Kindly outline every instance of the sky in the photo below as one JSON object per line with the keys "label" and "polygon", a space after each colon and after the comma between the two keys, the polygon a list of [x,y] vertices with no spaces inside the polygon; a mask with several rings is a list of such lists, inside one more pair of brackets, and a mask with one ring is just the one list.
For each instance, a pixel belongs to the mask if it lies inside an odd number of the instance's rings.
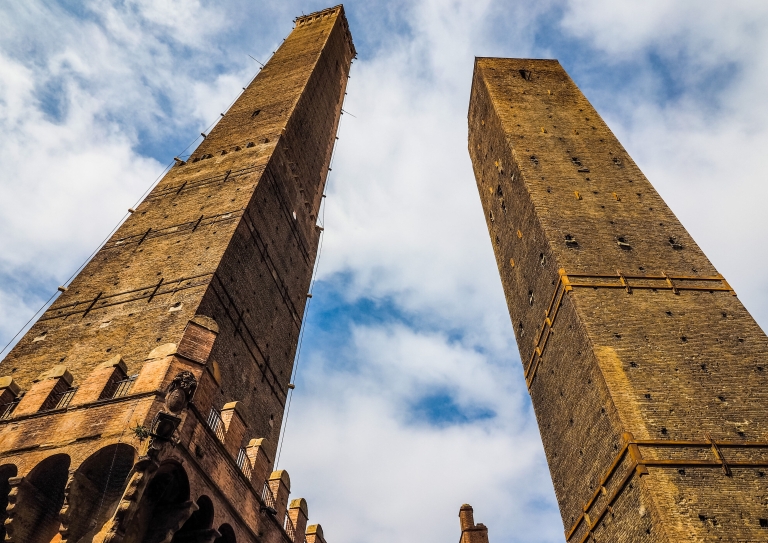
{"label": "sky", "polygon": [[[768,3],[763,1],[661,0],[371,0],[344,4],[358,53],[352,71],[323,215],[324,239],[307,317],[279,466],[290,471],[294,496],[308,499],[310,523],[321,523],[329,543],[441,542],[459,539],[458,507],[471,502],[494,543],[563,543],[563,531],[468,157],[466,119],[474,56],[555,58],[560,61],[763,328],[768,322],[768,285],[761,276],[766,265],[768,105]],[[249,55],[265,63],[291,29],[293,17],[330,6],[316,1],[178,0],[25,1],[0,3],[0,348],[8,342],[89,256],[180,153],[226,109],[259,68]]]}

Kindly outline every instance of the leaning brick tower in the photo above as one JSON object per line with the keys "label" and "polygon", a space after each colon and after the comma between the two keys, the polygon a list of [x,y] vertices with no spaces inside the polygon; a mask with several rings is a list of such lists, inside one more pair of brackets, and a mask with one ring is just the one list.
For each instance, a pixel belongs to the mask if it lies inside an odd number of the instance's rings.
{"label": "leaning brick tower", "polygon": [[558,62],[549,60],[478,58],[475,67],[469,111],[469,149],[484,212],[559,505],[568,543],[603,542],[767,541],[768,535],[768,342],[766,336]]}
{"label": "leaning brick tower", "polygon": [[272,471],[297,343],[320,236],[317,220],[354,49],[342,5],[298,18],[289,37],[188,160],[176,164],[0,364],[0,537],[16,543],[81,542],[147,543],[324,542],[320,525],[307,526],[308,510],[304,499],[289,501],[290,479],[285,471]]}

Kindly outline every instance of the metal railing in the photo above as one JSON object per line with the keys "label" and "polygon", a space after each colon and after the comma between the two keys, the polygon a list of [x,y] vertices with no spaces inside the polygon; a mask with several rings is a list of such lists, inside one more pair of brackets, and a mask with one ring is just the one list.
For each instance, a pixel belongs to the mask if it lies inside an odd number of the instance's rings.
{"label": "metal railing", "polygon": [[208,425],[215,434],[219,440],[223,442],[225,438],[224,425],[219,411],[214,408],[212,408],[209,414],[207,422]]}
{"label": "metal railing", "polygon": [[262,501],[266,507],[270,507],[274,509],[276,504],[270,487],[268,482],[265,481],[262,491]]}
{"label": "metal railing", "polygon": [[287,511],[286,513],[284,523],[284,529],[286,533],[292,541],[295,540],[295,528],[291,519]]}
{"label": "metal railing", "polygon": [[139,374],[135,374],[126,378],[115,383],[115,388],[114,392],[111,396],[111,398],[118,398],[126,396],[130,390],[131,387],[136,380]]}
{"label": "metal railing", "polygon": [[246,478],[250,480],[252,473],[252,468],[250,460],[247,455],[245,448],[239,448],[238,455],[236,461],[238,466],[246,477]]}
{"label": "metal railing", "polygon": [[22,397],[18,397],[11,402],[7,404],[0,406],[0,420],[6,420],[11,418],[12,414],[16,407],[19,403]]}
{"label": "metal railing", "polygon": [[50,410],[64,409],[68,406],[77,390],[77,387],[73,387],[63,392],[59,395],[57,400],[54,405],[52,401],[53,406]]}

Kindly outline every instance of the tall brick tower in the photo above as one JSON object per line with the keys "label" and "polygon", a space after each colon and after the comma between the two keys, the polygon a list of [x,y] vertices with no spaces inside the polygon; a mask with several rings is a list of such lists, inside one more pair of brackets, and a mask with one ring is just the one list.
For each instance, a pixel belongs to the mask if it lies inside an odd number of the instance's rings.
{"label": "tall brick tower", "polygon": [[481,58],[476,60],[469,112],[469,149],[488,227],[563,520],[567,543],[602,542],[768,541],[768,343],[766,336],[557,61]]}
{"label": "tall brick tower", "polygon": [[271,472],[320,233],[316,224],[354,49],[342,5],[295,19],[295,27],[274,56],[186,162],[180,160],[3,361],[0,367],[0,530],[3,540],[21,543],[75,542],[156,543],[323,542],[322,529],[316,525],[306,529],[308,510],[303,498],[288,502],[290,479],[285,471]]}

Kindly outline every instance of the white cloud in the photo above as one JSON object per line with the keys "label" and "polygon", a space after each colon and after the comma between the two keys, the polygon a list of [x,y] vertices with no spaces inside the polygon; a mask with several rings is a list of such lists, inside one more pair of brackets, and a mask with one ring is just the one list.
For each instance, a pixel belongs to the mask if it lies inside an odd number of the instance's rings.
{"label": "white cloud", "polygon": [[[490,525],[492,541],[504,541],[513,531],[524,541],[554,541],[559,537],[560,527],[550,519],[553,512],[530,506],[533,500],[546,501],[552,493],[535,426],[520,416],[525,390],[515,369],[495,365],[491,359],[451,342],[439,334],[419,334],[399,325],[384,328],[355,328],[345,363],[321,358],[311,362],[299,381],[280,465],[291,472],[294,492],[309,499],[311,522],[322,522],[328,537],[336,541],[446,540],[456,536],[458,507],[468,500],[476,507],[477,521]],[[461,405],[490,405],[498,414],[497,418],[459,425],[434,426],[408,419],[406,405],[445,387],[452,388]],[[530,489],[523,494],[514,490],[522,487]]]}
{"label": "white cloud", "polygon": [[[310,499],[310,515],[336,543],[386,539],[436,541],[458,536],[458,506],[467,501],[476,506],[476,519],[489,525],[491,541],[562,541],[561,525],[521,371],[466,148],[466,116],[474,55],[563,55],[572,61],[582,87],[679,217],[762,322],[768,322],[768,292],[760,280],[766,187],[761,151],[767,143],[765,6],[754,1],[707,5],[687,0],[630,2],[588,0],[533,2],[413,1],[347,4],[360,57],[353,68],[345,114],[327,202],[321,278],[332,283],[344,274],[351,282],[338,304],[368,298],[395,307],[379,323],[355,324],[352,311],[343,317],[351,326],[340,347],[306,344],[281,464],[291,472],[295,491]],[[74,10],[31,0],[0,6],[0,165],[0,277],[0,331],[8,338],[52,288],[77,266],[164,167],[153,156],[171,157],[225,108],[256,68],[246,53],[265,61],[305,5],[285,2],[255,6],[235,0],[213,4],[200,1],[146,2],[89,2]],[[449,394],[459,410],[489,409],[496,417],[430,426],[413,408],[432,392]],[[146,149],[167,139],[175,143],[149,155]],[[675,93],[667,93],[667,77],[675,83]],[[631,71],[632,86],[622,79]]]}

